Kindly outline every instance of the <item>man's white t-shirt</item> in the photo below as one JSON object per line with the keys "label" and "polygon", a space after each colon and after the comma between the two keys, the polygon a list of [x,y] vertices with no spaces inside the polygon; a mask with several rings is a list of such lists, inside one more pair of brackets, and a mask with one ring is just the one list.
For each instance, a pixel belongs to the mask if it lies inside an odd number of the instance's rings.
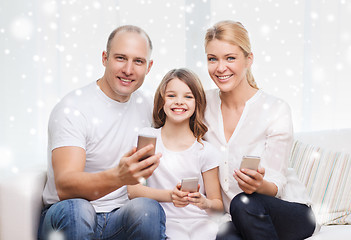
{"label": "man's white t-shirt", "polygon": [[[52,150],[60,147],[69,146],[74,146],[83,148],[86,152],[86,162],[84,171],[93,173],[106,170],[117,166],[122,156],[136,145],[137,134],[139,130],[145,127],[151,126],[152,101],[138,91],[134,92],[128,101],[124,103],[117,102],[104,94],[94,81],[93,83],[77,90],[73,91],[67,95],[56,105],[51,114],[49,122],[48,141],[48,179],[43,194],[43,198],[44,204],[52,204],[59,201],[55,185],[51,157]],[[124,186],[109,194],[101,198],[91,202],[97,212],[109,212],[116,208],[120,207],[128,201],[126,186]]]}

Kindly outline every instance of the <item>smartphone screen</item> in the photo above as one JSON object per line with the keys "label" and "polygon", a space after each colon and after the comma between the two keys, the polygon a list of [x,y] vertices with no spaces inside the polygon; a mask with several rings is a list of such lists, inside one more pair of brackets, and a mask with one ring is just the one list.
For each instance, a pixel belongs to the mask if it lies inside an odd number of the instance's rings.
{"label": "smartphone screen", "polygon": [[143,135],[139,134],[138,136],[137,149],[138,150],[150,144],[153,144],[154,146],[154,148],[144,154],[140,160],[141,161],[155,154],[156,138],[155,136],[147,135]]}

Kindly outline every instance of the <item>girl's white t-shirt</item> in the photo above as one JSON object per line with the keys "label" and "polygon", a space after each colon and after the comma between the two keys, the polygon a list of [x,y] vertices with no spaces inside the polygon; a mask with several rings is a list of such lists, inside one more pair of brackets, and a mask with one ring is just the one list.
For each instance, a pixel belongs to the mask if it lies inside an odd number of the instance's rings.
{"label": "girl's white t-shirt", "polygon": [[[154,172],[151,177],[147,179],[147,186],[159,189],[173,189],[179,182],[180,184],[182,178],[198,177],[200,186],[199,192],[206,195],[202,175],[201,173],[205,172],[218,166],[218,161],[219,155],[216,149],[212,145],[205,141],[202,141],[202,144],[196,141],[186,150],[179,152],[169,151],[163,144],[161,134],[161,128],[157,129],[151,128],[145,128],[140,131],[144,134],[153,135],[157,137],[155,153],[161,152],[162,154],[158,168]],[[161,203],[161,204],[165,211],[167,219],[192,219],[207,218],[208,216],[207,212],[191,204],[183,208],[174,207],[173,203]]]}

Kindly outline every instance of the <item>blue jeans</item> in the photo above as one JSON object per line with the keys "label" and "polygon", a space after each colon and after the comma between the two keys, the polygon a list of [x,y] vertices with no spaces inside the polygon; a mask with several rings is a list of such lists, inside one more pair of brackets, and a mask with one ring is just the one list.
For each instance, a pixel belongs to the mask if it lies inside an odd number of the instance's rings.
{"label": "blue jeans", "polygon": [[93,207],[89,201],[82,199],[71,199],[58,202],[48,208],[44,208],[41,216],[38,234],[38,239],[46,239],[50,238],[50,234],[62,234],[65,240],[105,239],[148,239],[153,240],[166,238],[165,231],[165,214],[163,209],[157,201],[146,198],[137,198],[130,201],[120,208],[107,213],[96,213]]}
{"label": "blue jeans", "polygon": [[245,239],[266,240],[268,239],[273,240],[277,239],[284,240],[294,240],[305,239],[313,234],[316,224],[314,215],[310,207],[304,204],[289,202],[273,197],[256,193],[250,194],[240,193],[231,201],[230,212],[232,218],[232,222],[229,222],[222,226],[217,236],[216,240],[234,240]]}

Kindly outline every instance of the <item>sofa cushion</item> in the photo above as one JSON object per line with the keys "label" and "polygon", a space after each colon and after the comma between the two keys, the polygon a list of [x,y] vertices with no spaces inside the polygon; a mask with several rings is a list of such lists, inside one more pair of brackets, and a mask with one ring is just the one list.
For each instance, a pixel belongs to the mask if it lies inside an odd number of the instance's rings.
{"label": "sofa cushion", "polygon": [[309,144],[306,144],[298,140],[296,140],[291,154],[290,167],[295,169],[300,180],[305,184],[307,191],[313,202],[313,209],[316,215],[318,223],[322,225],[337,224],[351,224],[351,167],[351,158],[350,154],[340,152],[336,152],[323,148]]}

